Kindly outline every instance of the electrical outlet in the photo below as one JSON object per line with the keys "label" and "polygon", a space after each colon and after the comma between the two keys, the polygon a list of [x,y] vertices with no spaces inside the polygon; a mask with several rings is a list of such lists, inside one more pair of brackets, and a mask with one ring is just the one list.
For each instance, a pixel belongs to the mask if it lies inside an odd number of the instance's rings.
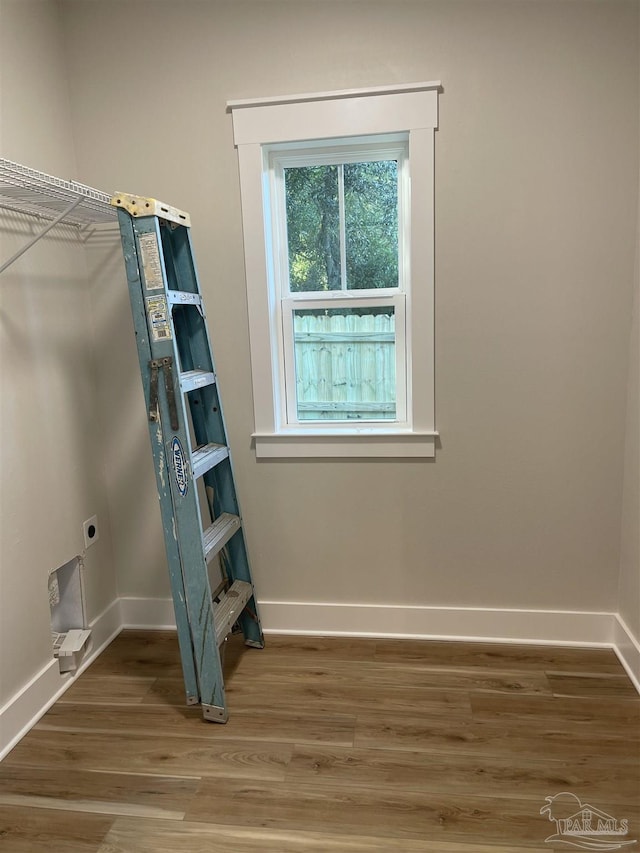
{"label": "electrical outlet", "polygon": [[96,542],[99,538],[99,533],[97,517],[95,515],[83,523],[83,532],[85,545],[85,549],[88,548]]}

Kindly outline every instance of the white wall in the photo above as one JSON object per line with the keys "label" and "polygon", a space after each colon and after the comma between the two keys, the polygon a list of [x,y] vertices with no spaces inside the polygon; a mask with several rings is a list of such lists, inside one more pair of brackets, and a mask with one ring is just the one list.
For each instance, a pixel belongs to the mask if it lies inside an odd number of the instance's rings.
{"label": "white wall", "polygon": [[640,328],[640,170],[638,174],[639,188],[634,285],[629,349],[626,423],[623,488],[621,550],[619,596],[619,607],[620,617],[626,626],[626,630],[618,632],[620,650],[630,669],[640,682]]}
{"label": "white wall", "polygon": [[632,336],[630,350],[629,399],[627,418],[627,436],[625,456],[625,463],[622,541],[620,582],[620,614],[636,638],[640,638],[640,462],[639,446],[640,426],[640,389],[639,366],[640,358],[638,325],[639,327],[638,286],[634,303]]}
{"label": "white wall", "polygon": [[[638,2],[604,2],[390,2],[167,2],[62,0],[75,138],[82,175],[97,185],[161,198],[190,211],[259,598],[278,601],[383,603],[586,611],[617,611],[629,324],[631,310],[638,194]],[[444,82],[436,144],[437,344],[437,424],[443,439],[435,463],[256,461],[250,445],[252,414],[238,176],[226,99],[434,79]],[[112,435],[126,444],[126,459],[111,480],[119,590],[124,597],[168,595],[156,500],[126,298],[113,292],[97,320],[102,355],[118,367],[103,379]]]}
{"label": "white wall", "polygon": [[[53,660],[47,580],[49,572],[84,552],[82,522],[97,513],[101,538],[84,555],[88,621],[94,621],[116,597],[99,425],[92,315],[84,250],[69,229],[56,229],[0,276],[0,439],[2,533],[0,539],[0,709],[5,703],[0,750],[12,738],[29,702],[14,714],[10,701],[44,669],[48,676],[34,707],[64,683]],[[48,0],[0,0],[0,155],[55,175],[79,179],[74,152],[66,73],[57,6]],[[0,258],[4,261],[26,242],[34,227],[32,219],[5,214],[0,223]]]}
{"label": "white wall", "polygon": [[[636,252],[635,282],[630,339],[626,431],[623,490],[621,562],[619,597],[621,617],[636,638],[640,638],[640,417],[640,335],[639,331],[640,299],[640,210],[639,206]],[[635,652],[640,659],[640,648]]]}

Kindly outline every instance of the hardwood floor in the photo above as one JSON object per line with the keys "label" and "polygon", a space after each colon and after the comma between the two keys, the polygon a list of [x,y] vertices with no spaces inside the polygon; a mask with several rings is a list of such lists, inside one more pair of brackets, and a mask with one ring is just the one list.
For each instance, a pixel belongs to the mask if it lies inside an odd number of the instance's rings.
{"label": "hardwood floor", "polygon": [[628,833],[617,840],[640,840],[640,699],[612,651],[465,643],[268,637],[264,651],[246,649],[238,636],[227,644],[225,671],[231,718],[226,726],[203,722],[198,708],[186,708],[176,638],[171,632],[123,632],[0,764],[0,851],[15,853],[517,853],[568,849],[564,842],[546,843],[557,827],[541,811],[546,799],[564,791],[628,824]]}

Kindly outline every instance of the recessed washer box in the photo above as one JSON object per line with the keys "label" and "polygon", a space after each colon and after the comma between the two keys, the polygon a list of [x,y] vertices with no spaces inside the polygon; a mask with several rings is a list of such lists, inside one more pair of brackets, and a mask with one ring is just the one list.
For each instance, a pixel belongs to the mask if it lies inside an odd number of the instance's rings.
{"label": "recessed washer box", "polygon": [[72,672],[76,670],[88,648],[91,632],[86,626],[84,591],[83,582],[83,564],[80,557],[74,557],[71,561],[49,572],[48,587],[51,618],[51,627],[54,657],[58,659],[61,673]]}

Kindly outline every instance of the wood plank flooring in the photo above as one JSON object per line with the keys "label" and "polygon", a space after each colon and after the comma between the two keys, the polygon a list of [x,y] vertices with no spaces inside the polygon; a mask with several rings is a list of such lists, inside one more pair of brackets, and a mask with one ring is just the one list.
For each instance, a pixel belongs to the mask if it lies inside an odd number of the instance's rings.
{"label": "wood plank flooring", "polygon": [[545,842],[557,828],[541,811],[546,799],[564,791],[630,825],[625,840],[639,840],[628,848],[640,850],[640,698],[611,650],[437,642],[269,637],[264,651],[246,649],[238,636],[227,644],[225,670],[231,717],[226,726],[203,722],[199,709],[186,707],[175,633],[130,631],[122,633],[0,765],[0,851],[8,853],[362,853],[531,853],[568,848],[563,842]]}

